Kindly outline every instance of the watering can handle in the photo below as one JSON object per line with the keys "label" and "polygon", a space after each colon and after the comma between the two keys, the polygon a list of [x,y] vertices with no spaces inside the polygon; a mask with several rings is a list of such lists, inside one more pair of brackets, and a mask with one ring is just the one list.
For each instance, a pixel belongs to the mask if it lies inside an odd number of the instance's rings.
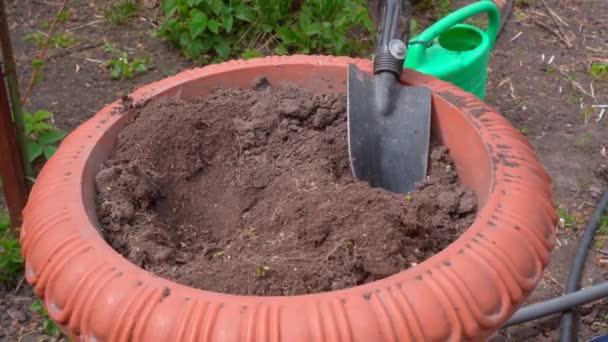
{"label": "watering can handle", "polygon": [[[485,12],[488,16],[488,23],[486,32],[490,40],[490,47],[493,47],[496,38],[500,27],[500,11],[494,2],[490,0],[482,0],[464,7],[448,15],[439,21],[429,27],[412,41],[430,42],[431,41],[457,24],[471,17]],[[416,66],[422,65],[424,59],[425,51],[427,47],[425,44],[412,44],[409,48],[407,59],[409,64]]]}

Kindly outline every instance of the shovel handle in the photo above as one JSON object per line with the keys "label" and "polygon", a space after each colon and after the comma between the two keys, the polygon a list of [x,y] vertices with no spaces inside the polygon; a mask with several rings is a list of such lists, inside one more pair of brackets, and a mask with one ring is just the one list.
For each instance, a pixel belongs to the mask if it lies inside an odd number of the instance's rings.
{"label": "shovel handle", "polygon": [[403,65],[407,51],[407,43],[409,36],[409,31],[412,8],[410,0],[385,0],[383,6],[381,16],[380,24],[374,57],[374,75],[383,72],[388,72],[392,73],[399,78],[403,69]]}

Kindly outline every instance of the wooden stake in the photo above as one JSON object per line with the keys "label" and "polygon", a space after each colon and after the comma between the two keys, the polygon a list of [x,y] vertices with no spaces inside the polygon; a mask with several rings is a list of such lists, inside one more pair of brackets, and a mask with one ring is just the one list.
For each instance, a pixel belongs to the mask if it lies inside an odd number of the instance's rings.
{"label": "wooden stake", "polygon": [[16,71],[16,65],[14,61],[12,48],[6,13],[4,0],[0,0],[0,42],[6,70],[5,74],[8,87],[8,93],[10,97],[10,102],[15,129],[17,137],[18,148],[21,153],[23,164],[23,169],[26,177],[33,177],[31,166],[29,162],[26,145],[23,113],[19,91],[18,81]]}
{"label": "wooden stake", "polygon": [[22,222],[22,211],[26,203],[27,197],[27,191],[22,161],[15,128],[13,125],[9,102],[8,98],[8,94],[4,80],[4,75],[0,66],[0,74],[2,74],[2,78],[0,86],[0,174],[2,178],[3,187],[10,216],[12,229],[15,237],[17,237],[17,227],[20,227]]}

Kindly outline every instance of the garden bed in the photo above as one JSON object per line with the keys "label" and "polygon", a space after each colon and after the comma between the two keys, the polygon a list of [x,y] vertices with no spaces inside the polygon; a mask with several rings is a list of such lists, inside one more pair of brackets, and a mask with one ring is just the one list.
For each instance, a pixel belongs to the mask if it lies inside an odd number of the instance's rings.
{"label": "garden bed", "polygon": [[291,85],[271,88],[263,78],[254,81],[251,89],[217,89],[211,95],[186,102],[174,97],[156,100],[139,109],[119,135],[115,151],[96,177],[98,213],[104,236],[114,248],[134,263],[158,275],[192,287],[234,294],[253,295],[294,295],[347,288],[387,277],[422,262],[454,241],[475,220],[476,202],[474,194],[460,184],[447,149],[435,143],[431,155],[429,176],[413,193],[405,195],[391,193],[355,180],[351,175],[347,145],[346,96],[342,94],[314,95],[307,90]]}

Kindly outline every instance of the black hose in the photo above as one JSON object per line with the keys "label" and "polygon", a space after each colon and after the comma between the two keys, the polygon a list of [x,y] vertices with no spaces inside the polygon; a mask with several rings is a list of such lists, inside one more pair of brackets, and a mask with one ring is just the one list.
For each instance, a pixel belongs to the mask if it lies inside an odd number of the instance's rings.
{"label": "black hose", "polygon": [[[566,294],[574,293],[577,290],[582,274],[588,250],[593,241],[596,232],[599,226],[599,222],[608,204],[608,192],[607,190],[600,201],[587,226],[578,248],[570,273],[566,290]],[[569,342],[573,341],[574,321],[574,316],[571,310],[565,312],[561,320],[560,337],[560,342]],[[608,291],[605,295],[608,296]]]}
{"label": "black hose", "polygon": [[[587,252],[593,240],[594,235],[599,225],[599,220],[608,205],[608,191],[606,191],[599,203],[585,230],[585,232],[578,249],[569,278],[566,294],[540,303],[526,306],[518,310],[507,322],[502,328],[508,327],[541,318],[557,313],[566,311],[574,307],[606,297],[608,297],[608,282],[606,282],[577,291],[578,283],[580,280]],[[573,318],[571,312],[567,312],[562,318],[561,333],[561,341],[572,342]]]}
{"label": "black hose", "polygon": [[571,308],[585,304],[608,296],[608,282],[603,282],[603,283],[592,286],[558,297],[539,303],[523,307],[516,312],[503,327],[504,328],[541,318],[562,312]]}
{"label": "black hose", "polygon": [[509,17],[511,16],[514,3],[514,0],[507,0],[506,3],[505,7],[501,9],[502,18],[499,30],[497,34],[497,38],[500,36]]}

